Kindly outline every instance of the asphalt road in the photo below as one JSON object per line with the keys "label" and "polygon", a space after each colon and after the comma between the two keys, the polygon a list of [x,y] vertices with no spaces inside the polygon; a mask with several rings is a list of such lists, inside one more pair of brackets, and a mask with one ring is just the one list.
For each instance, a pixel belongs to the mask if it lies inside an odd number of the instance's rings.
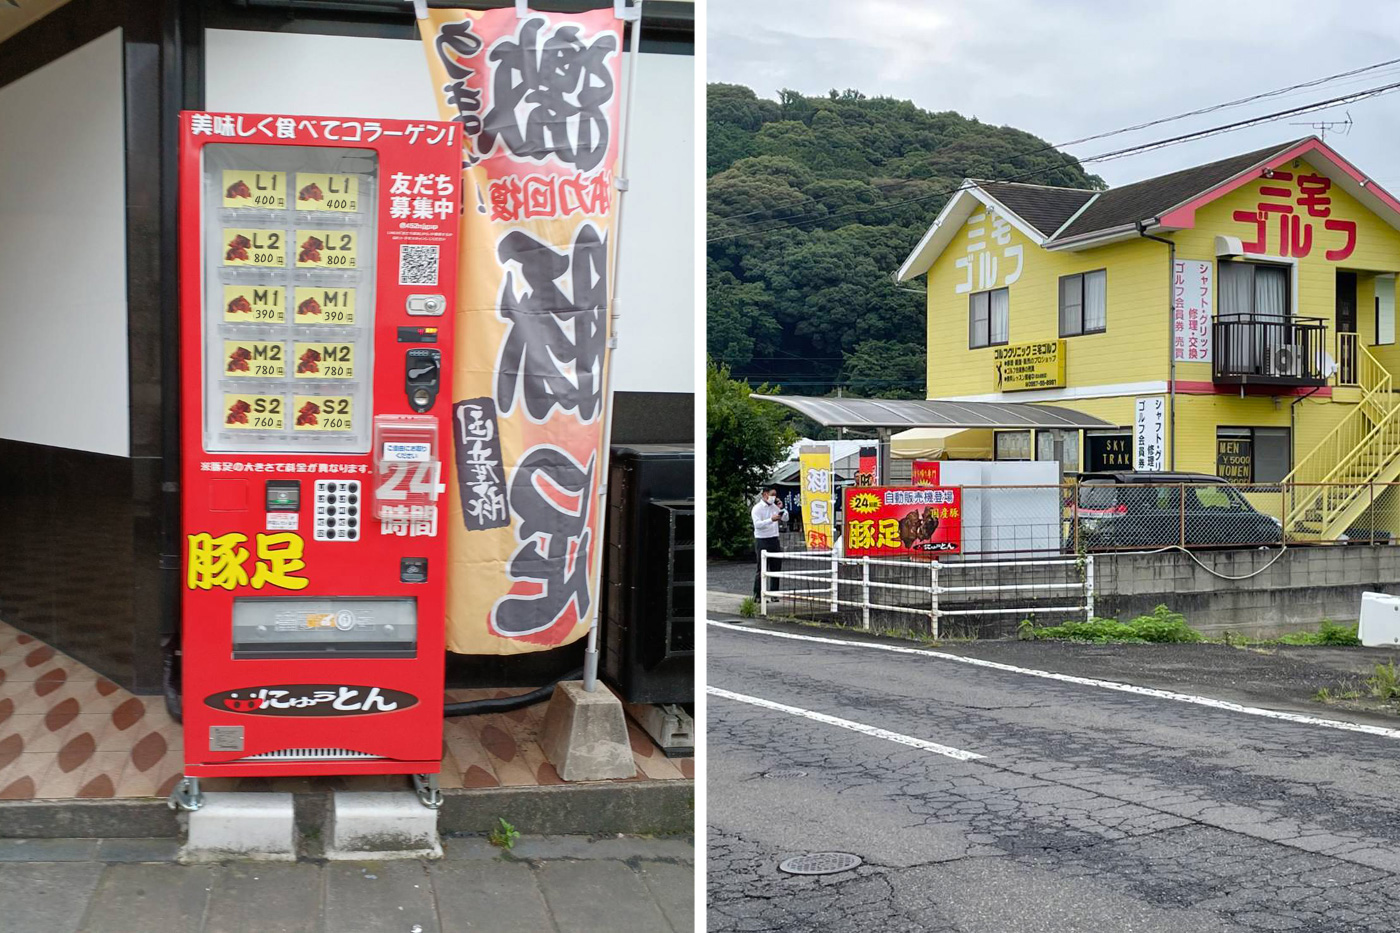
{"label": "asphalt road", "polygon": [[[708,928],[713,931],[957,931],[961,933],[1049,933],[1165,931],[1394,931],[1400,919],[1400,734],[1358,733],[866,646],[845,647],[712,627],[708,629],[709,687],[791,708],[774,709],[712,693],[708,701]],[[815,878],[783,874],[776,865],[789,856],[828,851],[851,852],[865,861],[855,870]],[[840,718],[847,726],[812,720],[798,711]],[[888,731],[894,738],[854,730],[854,724]],[[1324,707],[1309,715],[1341,718]],[[983,757],[959,761],[954,751]]]}

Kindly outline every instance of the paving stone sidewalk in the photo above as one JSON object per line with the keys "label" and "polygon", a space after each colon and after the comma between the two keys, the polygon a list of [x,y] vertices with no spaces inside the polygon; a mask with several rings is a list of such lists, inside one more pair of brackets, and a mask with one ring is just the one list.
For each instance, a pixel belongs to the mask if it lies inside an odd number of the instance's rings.
{"label": "paving stone sidewalk", "polygon": [[0,933],[334,933],[667,933],[688,933],[694,929],[694,855],[692,838],[522,837],[508,855],[478,836],[446,839],[442,861],[283,863],[241,861],[202,865],[179,865],[174,840],[124,839],[0,840]]}

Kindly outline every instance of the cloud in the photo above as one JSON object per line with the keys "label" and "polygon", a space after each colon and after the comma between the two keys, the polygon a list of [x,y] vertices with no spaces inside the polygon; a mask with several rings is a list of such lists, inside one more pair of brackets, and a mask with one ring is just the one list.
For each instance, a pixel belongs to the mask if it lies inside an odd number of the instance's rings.
{"label": "cloud", "polygon": [[[1296,0],[1130,3],[1099,0],[1006,0],[994,5],[952,0],[799,0],[709,0],[708,80],[747,84],[766,97],[785,87],[816,95],[834,88],[909,99],[929,110],[953,110],[995,124],[1013,125],[1057,143],[1399,57],[1391,37],[1400,32],[1400,5],[1377,0],[1333,5]],[[1343,119],[1347,108],[1356,123],[1349,136],[1328,138],[1347,157],[1393,191],[1400,187],[1400,169],[1389,168],[1400,143],[1400,93],[1291,119],[1303,123]],[[1316,132],[1313,127],[1283,121],[1088,168],[1116,185]],[[1400,80],[1400,65],[1385,70],[1250,105],[1072,147],[1082,157]]]}

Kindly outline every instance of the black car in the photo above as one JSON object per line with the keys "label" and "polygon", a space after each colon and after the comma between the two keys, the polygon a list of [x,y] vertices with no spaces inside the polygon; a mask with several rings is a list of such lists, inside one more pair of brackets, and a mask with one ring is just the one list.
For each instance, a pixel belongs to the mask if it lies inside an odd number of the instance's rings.
{"label": "black car", "polygon": [[1080,543],[1084,550],[1167,547],[1256,546],[1282,543],[1281,521],[1258,510],[1238,489],[1217,475],[1181,472],[1094,472],[1080,474],[1075,501],[1070,503],[1069,518],[1077,523]]}

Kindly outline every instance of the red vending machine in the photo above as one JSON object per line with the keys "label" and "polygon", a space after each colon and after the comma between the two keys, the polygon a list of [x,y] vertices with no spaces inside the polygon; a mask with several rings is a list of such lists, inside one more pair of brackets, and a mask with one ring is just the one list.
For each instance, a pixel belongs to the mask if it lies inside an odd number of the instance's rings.
{"label": "red vending machine", "polygon": [[411,774],[425,804],[437,803],[443,714],[445,530],[437,525],[443,456],[451,445],[449,381],[461,184],[459,126],[447,123],[188,112],[181,114],[180,219],[184,577],[183,616],[183,704],[185,776],[171,798],[179,806],[198,807],[200,777],[392,773]]}

